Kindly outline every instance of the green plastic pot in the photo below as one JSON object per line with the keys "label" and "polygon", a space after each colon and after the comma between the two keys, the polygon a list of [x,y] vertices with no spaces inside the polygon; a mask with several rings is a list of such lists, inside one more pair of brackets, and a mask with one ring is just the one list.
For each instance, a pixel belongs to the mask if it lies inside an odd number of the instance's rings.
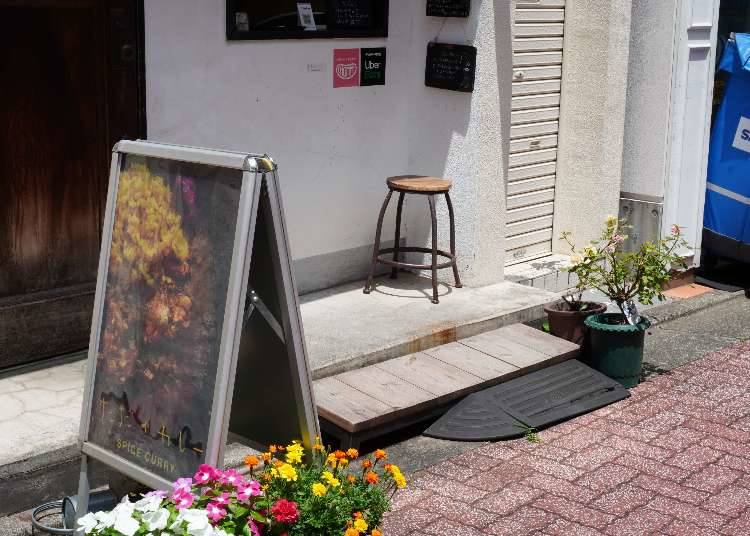
{"label": "green plastic pot", "polygon": [[589,365],[628,388],[637,386],[641,376],[645,332],[651,326],[651,322],[643,317],[637,325],[621,324],[624,315],[618,313],[604,313],[586,317],[585,324],[590,330],[590,342]]}

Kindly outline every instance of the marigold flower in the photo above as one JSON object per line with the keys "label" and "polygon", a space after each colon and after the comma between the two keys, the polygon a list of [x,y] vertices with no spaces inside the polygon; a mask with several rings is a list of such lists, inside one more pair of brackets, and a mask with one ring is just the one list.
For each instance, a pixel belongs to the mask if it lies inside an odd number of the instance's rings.
{"label": "marigold flower", "polygon": [[320,483],[314,483],[312,486],[312,492],[314,496],[321,497],[327,494],[327,488],[324,484]]}
{"label": "marigold flower", "polygon": [[269,451],[271,454],[275,454],[277,452],[278,448],[276,445],[270,445],[269,447]]}
{"label": "marigold flower", "polygon": [[379,480],[378,474],[372,471],[368,471],[365,475],[364,479],[367,483],[372,484],[377,484]]}
{"label": "marigold flower", "polygon": [[340,480],[335,477],[332,473],[328,471],[324,471],[321,476],[322,479],[325,480],[328,485],[334,488],[338,487],[340,484]]}
{"label": "marigold flower", "polygon": [[356,477],[355,477],[352,475],[348,475],[347,477],[347,481],[350,483],[352,483],[356,482]]}
{"label": "marigold flower", "polygon": [[373,464],[372,463],[369,459],[367,459],[362,462],[362,465],[364,469],[368,469],[372,467]]}
{"label": "marigold flower", "polygon": [[386,459],[387,455],[386,451],[379,449],[374,452],[374,456],[376,460]]}
{"label": "marigold flower", "polygon": [[346,451],[347,456],[351,459],[353,460],[359,457],[359,453],[357,449],[351,448]]}
{"label": "marigold flower", "polygon": [[269,452],[267,452],[262,454],[262,458],[264,462],[269,462],[272,458],[272,454]]}
{"label": "marigold flower", "polygon": [[278,477],[288,482],[291,481],[297,481],[298,476],[296,469],[292,465],[283,463],[276,468],[272,469],[273,476]]}
{"label": "marigold flower", "polygon": [[348,465],[349,461],[347,458],[343,458],[339,460],[338,459],[338,463],[339,467],[343,467],[347,465]]}
{"label": "marigold flower", "polygon": [[367,531],[368,527],[368,526],[367,522],[363,519],[359,518],[354,521],[353,527],[360,533],[363,533]]}
{"label": "marigold flower", "polygon": [[339,460],[342,459],[346,458],[346,453],[340,450],[336,450],[333,454],[335,458]]}
{"label": "marigold flower", "polygon": [[345,536],[359,536],[359,533],[355,528],[351,527],[347,529],[344,535]]}
{"label": "marigold flower", "polygon": [[357,511],[353,513],[353,517],[354,519],[358,519],[363,517],[362,513],[358,511]]}
{"label": "marigold flower", "polygon": [[253,469],[257,467],[260,463],[260,461],[258,457],[254,455],[249,455],[244,458],[244,462],[247,467],[251,469]]}
{"label": "marigold flower", "polygon": [[381,531],[377,529],[373,529],[371,533],[371,536],[382,536],[382,532]]}
{"label": "marigold flower", "polygon": [[304,448],[300,443],[295,443],[288,446],[287,451],[286,457],[286,461],[293,464],[302,462],[302,458],[304,454]]}

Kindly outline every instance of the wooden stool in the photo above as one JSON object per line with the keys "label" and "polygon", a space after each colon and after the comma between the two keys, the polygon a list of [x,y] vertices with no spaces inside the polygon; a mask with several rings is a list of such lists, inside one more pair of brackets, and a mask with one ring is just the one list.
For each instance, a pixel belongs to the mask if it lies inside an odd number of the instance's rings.
{"label": "wooden stool", "polygon": [[[396,280],[399,268],[405,268],[423,270],[431,269],[432,274],[432,281],[433,293],[432,303],[439,304],[437,285],[437,269],[452,267],[457,288],[462,288],[456,263],[454,212],[449,193],[452,184],[450,180],[432,177],[412,175],[405,175],[387,178],[388,192],[382,206],[378,217],[372,261],[368,277],[363,292],[368,295],[373,289],[373,276],[378,263],[392,266],[391,277]],[[406,194],[427,195],[430,210],[432,227],[432,248],[400,246],[400,232],[403,202]],[[437,221],[434,197],[439,194],[444,194],[449,214],[450,236],[450,253],[437,249]],[[397,208],[394,248],[380,249],[382,227],[384,216],[394,190],[400,193]],[[431,264],[427,265],[402,262],[399,258],[402,252],[411,252],[428,253],[432,255]],[[438,255],[450,260],[437,264]],[[392,259],[383,258],[392,252]]]}

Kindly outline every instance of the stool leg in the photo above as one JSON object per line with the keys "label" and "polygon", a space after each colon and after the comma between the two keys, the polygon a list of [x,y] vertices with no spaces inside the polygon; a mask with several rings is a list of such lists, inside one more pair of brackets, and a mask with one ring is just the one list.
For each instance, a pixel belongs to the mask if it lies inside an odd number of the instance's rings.
{"label": "stool leg", "polygon": [[431,262],[433,294],[432,303],[436,304],[439,303],[437,284],[437,221],[434,195],[431,194],[427,196],[430,210],[432,227],[432,258]]}
{"label": "stool leg", "polygon": [[376,228],[375,242],[373,248],[373,253],[371,265],[366,284],[363,290],[364,294],[368,294],[372,291],[374,273],[378,260],[380,245],[382,226],[385,213],[393,192],[390,188],[382,205],[379,215]]}
{"label": "stool leg", "polygon": [[[398,200],[396,222],[395,236],[393,258],[393,262],[398,262],[400,253],[399,251],[400,247],[400,233],[403,203],[404,201],[405,193],[401,192]],[[398,273],[398,268],[394,266],[391,272],[391,278],[396,280]]]}
{"label": "stool leg", "polygon": [[445,197],[447,204],[449,215],[450,237],[450,252],[453,257],[453,262],[452,266],[455,280],[455,287],[458,288],[462,287],[459,276],[456,259],[455,230],[454,212],[452,203],[448,192],[446,192]]}

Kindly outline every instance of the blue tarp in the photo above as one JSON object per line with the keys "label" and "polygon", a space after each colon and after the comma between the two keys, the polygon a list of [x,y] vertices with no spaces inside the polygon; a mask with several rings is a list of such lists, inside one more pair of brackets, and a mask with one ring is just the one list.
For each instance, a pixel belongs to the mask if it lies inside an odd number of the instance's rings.
{"label": "blue tarp", "polygon": [[728,41],[718,68],[729,74],[724,96],[715,118],[710,141],[706,198],[704,218],[704,228],[726,238],[750,245],[750,34],[736,34],[734,41]]}

